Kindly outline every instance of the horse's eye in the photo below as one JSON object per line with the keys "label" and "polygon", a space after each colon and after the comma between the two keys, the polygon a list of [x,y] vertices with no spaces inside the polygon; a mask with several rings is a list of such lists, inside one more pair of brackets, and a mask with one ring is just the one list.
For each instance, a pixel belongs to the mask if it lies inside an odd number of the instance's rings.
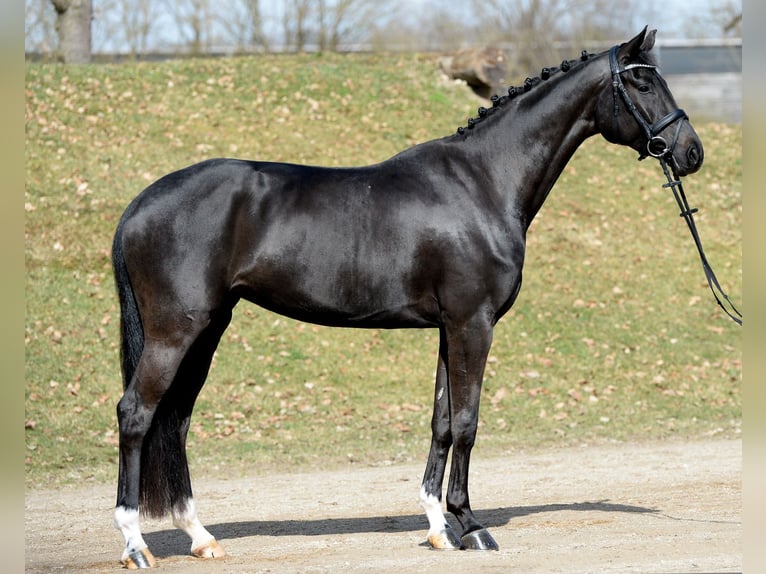
{"label": "horse's eye", "polygon": [[651,87],[648,85],[644,84],[639,86],[639,92],[643,94],[649,93],[651,91]]}

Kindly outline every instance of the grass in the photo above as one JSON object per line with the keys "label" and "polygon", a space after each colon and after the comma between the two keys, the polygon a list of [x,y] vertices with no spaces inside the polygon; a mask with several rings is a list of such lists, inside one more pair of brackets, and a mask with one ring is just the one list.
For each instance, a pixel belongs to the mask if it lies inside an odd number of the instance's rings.
{"label": "grass", "polygon": [[[408,146],[453,132],[480,104],[466,88],[440,79],[434,59],[412,55],[299,55],[75,67],[29,63],[26,73],[26,474],[28,485],[115,480],[117,451],[115,406],[120,396],[117,329],[119,317],[108,258],[112,234],[123,208],[147,183],[172,170],[209,157],[228,156],[329,165],[360,165],[381,161]],[[720,312],[708,290],[692,242],[655,162],[636,163],[634,153],[593,138],[579,150],[530,229],[524,285],[517,304],[498,325],[486,375],[477,450],[483,456],[548,445],[739,435],[741,420],[741,330]],[[430,436],[430,406],[438,337],[435,331],[358,331],[307,326],[242,303],[220,345],[209,380],[198,401],[189,437],[193,472],[216,468],[236,473],[251,465],[266,469],[425,460]],[[709,258],[734,301],[741,301],[741,127],[710,123],[696,126],[706,147],[706,166],[685,182]]]}

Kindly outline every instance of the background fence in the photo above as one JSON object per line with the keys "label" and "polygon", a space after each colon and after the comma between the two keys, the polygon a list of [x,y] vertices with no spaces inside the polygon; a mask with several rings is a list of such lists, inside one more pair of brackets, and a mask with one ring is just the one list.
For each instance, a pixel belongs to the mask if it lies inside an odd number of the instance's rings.
{"label": "background fence", "polygon": [[662,71],[679,104],[690,116],[693,122],[704,119],[732,123],[741,123],[742,115],[742,47],[741,39],[700,41],[682,41],[659,44],[657,48]]}

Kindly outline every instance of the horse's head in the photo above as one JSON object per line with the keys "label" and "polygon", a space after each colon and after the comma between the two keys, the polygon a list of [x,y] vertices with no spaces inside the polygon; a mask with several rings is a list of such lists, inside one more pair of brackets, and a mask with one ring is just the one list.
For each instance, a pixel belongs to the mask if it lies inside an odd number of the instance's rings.
{"label": "horse's head", "polygon": [[667,159],[679,177],[696,172],[703,164],[703,146],[684,111],[679,109],[650,52],[654,45],[656,29],[648,33],[645,27],[642,32],[627,43],[614,47],[609,53],[611,80],[611,89],[604,90],[600,98],[596,118],[597,129],[608,141],[629,146],[639,152],[642,158],[648,156]]}

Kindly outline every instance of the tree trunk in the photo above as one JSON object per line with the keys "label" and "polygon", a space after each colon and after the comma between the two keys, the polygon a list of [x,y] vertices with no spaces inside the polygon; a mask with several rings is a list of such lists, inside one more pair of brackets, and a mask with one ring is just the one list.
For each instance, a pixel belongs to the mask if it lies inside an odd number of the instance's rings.
{"label": "tree trunk", "polygon": [[64,63],[89,63],[91,56],[91,36],[92,0],[51,0],[57,14],[56,29],[59,40],[59,51]]}

